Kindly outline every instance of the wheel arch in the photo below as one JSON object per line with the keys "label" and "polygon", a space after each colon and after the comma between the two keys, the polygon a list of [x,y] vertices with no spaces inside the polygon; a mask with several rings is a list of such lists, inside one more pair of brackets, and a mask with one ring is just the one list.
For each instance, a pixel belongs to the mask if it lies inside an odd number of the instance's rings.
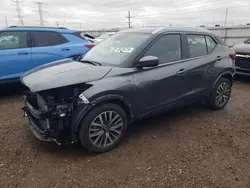
{"label": "wheel arch", "polygon": [[217,82],[223,77],[229,79],[231,83],[232,86],[233,84],[233,76],[234,76],[233,72],[229,71],[224,71],[226,72],[221,73],[215,81],[213,85],[213,89],[214,88]]}
{"label": "wheel arch", "polygon": [[126,114],[128,119],[128,123],[130,123],[134,118],[132,108],[132,106],[128,100],[124,97],[120,95],[105,95],[107,96],[100,97],[90,102],[91,103],[87,106],[79,106],[79,108],[76,113],[72,116],[72,121],[70,129],[71,129],[71,139],[75,142],[77,142],[77,133],[79,129],[80,123],[82,122],[83,118],[87,116],[89,112],[98,106],[103,105],[101,104],[111,103],[115,104],[122,108]]}

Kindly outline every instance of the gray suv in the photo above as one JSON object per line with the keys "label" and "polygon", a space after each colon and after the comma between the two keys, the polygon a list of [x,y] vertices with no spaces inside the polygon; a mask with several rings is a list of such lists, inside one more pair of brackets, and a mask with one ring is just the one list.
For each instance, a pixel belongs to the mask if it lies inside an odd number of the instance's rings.
{"label": "gray suv", "polygon": [[113,149],[120,143],[126,132],[128,124],[136,120],[161,113],[172,108],[199,101],[205,101],[211,109],[221,109],[226,105],[230,97],[233,78],[235,72],[234,65],[235,53],[222,43],[220,39],[204,29],[184,28],[172,28],[146,29],[130,29],[121,31],[92,48],[87,54],[76,62],[69,59],[48,64],[34,69],[24,75],[21,80],[31,90],[24,94],[25,107],[24,112],[29,124],[29,128],[37,138],[46,141],[54,141],[59,144],[66,143],[80,143],[91,152],[103,152]]}

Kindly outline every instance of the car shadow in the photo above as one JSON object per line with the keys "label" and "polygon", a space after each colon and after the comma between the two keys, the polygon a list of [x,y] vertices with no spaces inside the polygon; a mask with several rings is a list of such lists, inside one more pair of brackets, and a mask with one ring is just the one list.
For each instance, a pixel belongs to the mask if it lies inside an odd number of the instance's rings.
{"label": "car shadow", "polygon": [[[128,131],[122,143],[118,148],[111,151],[110,152],[118,153],[122,151],[123,147],[126,147],[126,145],[131,143],[130,141],[134,139],[139,135],[144,134],[144,132],[152,132],[152,136],[154,136],[154,130],[158,130],[163,128],[165,129],[172,129],[175,125],[174,123],[170,123],[178,119],[183,118],[189,116],[198,114],[202,111],[211,111],[206,109],[203,105],[198,103],[199,104],[195,104],[187,106],[164,113],[142,120],[137,121],[128,126]],[[71,144],[59,146],[54,143],[47,143],[45,142],[41,143],[38,139],[34,147],[39,151],[50,155],[54,155],[60,158],[75,158],[79,157],[84,158],[89,158],[94,157],[98,155],[105,155],[105,153],[101,154],[92,153],[83,148],[80,144]]]}
{"label": "car shadow", "polygon": [[234,82],[237,83],[250,83],[250,76],[236,75],[234,77]]}
{"label": "car shadow", "polygon": [[21,82],[16,82],[12,83],[9,83],[1,84],[0,97],[1,98],[16,96],[20,96],[24,91],[28,90],[28,88],[24,86]]}

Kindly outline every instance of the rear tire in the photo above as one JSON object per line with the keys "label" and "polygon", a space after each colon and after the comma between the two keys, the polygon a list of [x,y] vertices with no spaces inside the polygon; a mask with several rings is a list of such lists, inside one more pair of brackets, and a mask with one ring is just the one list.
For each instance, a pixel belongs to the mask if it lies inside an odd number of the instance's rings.
{"label": "rear tire", "polygon": [[231,90],[232,84],[230,80],[224,77],[223,77],[219,79],[219,80],[215,85],[211,94],[207,102],[208,107],[214,110],[219,110],[225,107],[229,100],[231,95]]}
{"label": "rear tire", "polygon": [[85,148],[91,152],[95,152],[99,153],[106,152],[113,149],[119,145],[123,138],[127,130],[127,118],[126,114],[123,109],[119,106],[111,103],[101,104],[103,105],[98,106],[88,113],[81,123],[78,133],[78,137],[79,141]]}

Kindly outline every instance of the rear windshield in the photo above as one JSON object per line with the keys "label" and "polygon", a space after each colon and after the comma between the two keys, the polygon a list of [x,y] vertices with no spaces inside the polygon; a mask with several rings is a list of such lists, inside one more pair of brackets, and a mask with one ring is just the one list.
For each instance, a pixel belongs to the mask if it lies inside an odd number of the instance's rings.
{"label": "rear windshield", "polygon": [[86,40],[86,39],[81,32],[76,32],[71,34],[81,39]]}
{"label": "rear windshield", "polygon": [[146,41],[146,40],[150,35],[151,34],[139,33],[118,33],[108,38],[100,43],[93,48],[84,56],[82,60],[87,60],[102,63],[100,64],[105,64],[117,66],[123,63],[142,43]]}

